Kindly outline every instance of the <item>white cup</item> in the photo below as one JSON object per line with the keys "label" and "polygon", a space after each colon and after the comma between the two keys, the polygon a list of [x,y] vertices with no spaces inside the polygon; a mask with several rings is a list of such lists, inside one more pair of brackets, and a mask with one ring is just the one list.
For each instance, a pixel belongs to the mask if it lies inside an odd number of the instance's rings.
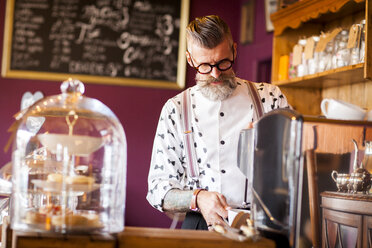
{"label": "white cup", "polygon": [[323,114],[328,118],[332,119],[351,120],[364,120],[366,114],[366,110],[363,109],[358,106],[352,104],[341,100],[331,99],[326,98],[322,100],[321,105],[321,109]]}
{"label": "white cup", "polygon": [[372,110],[370,110],[367,114],[366,120],[367,119],[368,121],[372,121]]}
{"label": "white cup", "polygon": [[239,227],[242,223],[241,222],[245,222],[244,225],[245,224],[247,223],[244,220],[244,219],[249,218],[250,210],[238,209],[231,209],[229,210],[228,211],[228,219],[229,225],[235,228],[237,228],[237,226],[233,226],[233,224],[235,225],[239,225]]}

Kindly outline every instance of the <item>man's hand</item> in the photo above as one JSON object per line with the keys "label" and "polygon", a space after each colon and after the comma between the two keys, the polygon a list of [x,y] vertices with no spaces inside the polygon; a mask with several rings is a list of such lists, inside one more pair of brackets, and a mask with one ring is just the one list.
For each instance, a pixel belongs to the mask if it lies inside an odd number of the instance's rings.
{"label": "man's hand", "polygon": [[198,194],[197,199],[197,205],[206,221],[208,226],[216,224],[225,225],[225,223],[223,219],[222,218],[226,219],[228,215],[227,209],[228,210],[232,208],[227,204],[225,197],[221,194],[216,192],[205,191],[203,190]]}

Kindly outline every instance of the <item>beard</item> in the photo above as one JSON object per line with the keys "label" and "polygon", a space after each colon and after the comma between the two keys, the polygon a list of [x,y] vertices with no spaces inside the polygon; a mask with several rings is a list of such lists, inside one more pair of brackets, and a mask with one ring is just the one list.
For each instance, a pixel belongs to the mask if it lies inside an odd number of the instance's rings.
{"label": "beard", "polygon": [[[237,82],[235,80],[235,74],[233,71],[231,74],[227,75],[222,74],[217,78],[211,77],[213,76],[207,76],[209,77],[205,79],[201,79],[201,75],[197,74],[195,78],[201,92],[203,96],[204,96],[210,100],[215,101],[223,100],[229,97],[237,86]],[[213,85],[212,83],[215,82],[222,82],[221,84]]]}

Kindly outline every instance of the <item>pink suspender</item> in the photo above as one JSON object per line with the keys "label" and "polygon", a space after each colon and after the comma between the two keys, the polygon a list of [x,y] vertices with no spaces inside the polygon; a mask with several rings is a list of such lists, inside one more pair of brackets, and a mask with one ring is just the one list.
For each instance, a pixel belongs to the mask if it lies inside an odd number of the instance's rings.
{"label": "pink suspender", "polygon": [[192,180],[196,182],[196,187],[199,187],[199,167],[196,160],[195,148],[194,146],[193,131],[191,127],[191,120],[189,119],[191,116],[191,110],[189,106],[191,102],[189,93],[190,89],[186,89],[188,90],[183,91],[181,102],[183,125],[184,134],[183,136],[185,151],[187,170],[187,174]]}
{"label": "pink suspender", "polygon": [[[186,160],[187,170],[187,175],[195,182],[197,187],[199,187],[199,167],[197,162],[193,136],[193,131],[191,127],[191,120],[189,119],[191,116],[191,110],[189,106],[191,102],[190,99],[190,92],[189,94],[190,88],[182,92],[181,105],[182,116],[181,117],[183,120],[183,128],[184,132],[183,139],[184,143]],[[249,92],[253,100],[253,103],[255,108],[255,112],[257,120],[263,115],[263,106],[259,96],[259,94],[255,86],[250,82],[246,82]]]}
{"label": "pink suspender", "polygon": [[253,102],[255,109],[256,116],[257,120],[259,120],[263,114],[263,106],[259,96],[259,94],[256,87],[250,82],[246,82],[246,84],[248,88],[250,94],[253,100]]}

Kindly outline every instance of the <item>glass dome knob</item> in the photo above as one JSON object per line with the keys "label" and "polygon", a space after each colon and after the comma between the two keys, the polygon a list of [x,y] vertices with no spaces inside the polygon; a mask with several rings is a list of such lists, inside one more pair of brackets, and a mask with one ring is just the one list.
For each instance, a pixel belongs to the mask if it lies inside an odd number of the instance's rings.
{"label": "glass dome knob", "polygon": [[76,93],[80,95],[81,95],[85,92],[85,88],[83,83],[80,81],[76,79],[69,78],[61,84],[60,88],[62,93],[69,93],[67,94]]}

